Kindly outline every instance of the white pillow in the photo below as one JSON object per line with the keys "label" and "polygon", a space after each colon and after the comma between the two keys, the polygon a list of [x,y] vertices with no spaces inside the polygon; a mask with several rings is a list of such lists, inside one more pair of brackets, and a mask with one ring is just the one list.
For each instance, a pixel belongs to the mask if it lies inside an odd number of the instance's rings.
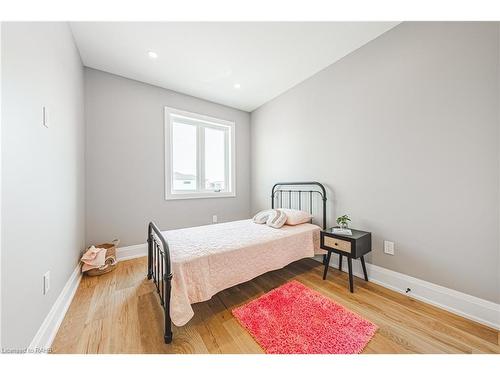
{"label": "white pillow", "polygon": [[270,210],[272,211],[267,220],[266,223],[268,226],[279,229],[280,228],[284,225],[287,220],[287,215],[281,210],[278,209],[274,210]]}
{"label": "white pillow", "polygon": [[259,224],[265,224],[268,219],[270,215],[274,210],[270,209],[269,209],[258,212],[253,218],[253,222]]}
{"label": "white pillow", "polygon": [[297,225],[309,222],[313,216],[309,213],[304,211],[292,209],[282,209],[282,211],[286,214],[287,218],[286,223],[288,225]]}

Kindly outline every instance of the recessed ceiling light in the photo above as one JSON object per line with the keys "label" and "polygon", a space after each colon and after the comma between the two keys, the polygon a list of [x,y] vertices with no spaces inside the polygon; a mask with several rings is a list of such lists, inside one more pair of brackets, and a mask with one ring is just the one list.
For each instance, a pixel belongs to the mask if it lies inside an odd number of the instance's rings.
{"label": "recessed ceiling light", "polygon": [[236,83],[232,86],[236,89],[240,89],[241,87],[242,86],[238,83]]}
{"label": "recessed ceiling light", "polygon": [[154,51],[149,51],[148,54],[149,58],[154,59],[156,59],[158,57],[157,53],[153,52]]}

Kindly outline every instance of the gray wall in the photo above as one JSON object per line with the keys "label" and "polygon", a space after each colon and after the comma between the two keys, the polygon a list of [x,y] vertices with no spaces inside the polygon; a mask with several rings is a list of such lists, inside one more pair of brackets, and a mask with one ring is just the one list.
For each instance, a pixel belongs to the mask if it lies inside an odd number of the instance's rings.
{"label": "gray wall", "polygon": [[[498,135],[499,139],[498,140],[500,145],[500,22],[496,22],[498,29],[499,34],[498,43],[498,72],[499,70],[498,79],[498,101],[497,105],[498,117],[498,122],[499,130]],[[498,254],[497,275],[497,291],[500,300],[500,245],[498,248]],[[499,162],[500,160],[500,148],[499,146],[498,152]],[[499,187],[500,185],[500,169],[499,171]],[[500,216],[500,204],[498,205],[499,211],[499,218]],[[500,225],[500,219],[498,224]],[[499,234],[500,232],[500,227],[499,228]],[[500,162],[499,165],[500,168]]]}
{"label": "gray wall", "polygon": [[[86,240],[88,244],[120,238],[123,246],[145,243],[147,223],[153,219],[162,230],[208,224],[212,222],[212,215],[218,215],[220,222],[245,218],[249,216],[250,197],[249,186],[250,163],[249,158],[250,134],[248,113],[157,87],[91,69],[85,69],[86,97],[87,151],[87,176],[86,180],[87,202],[87,231]],[[236,122],[236,198],[200,199],[166,201],[164,186],[164,106],[186,110]]]}
{"label": "gray wall", "polygon": [[[374,264],[496,302],[500,302],[498,286],[499,244],[499,153],[498,94],[499,36],[497,23],[403,23],[253,112],[251,116],[252,163],[251,186],[253,212],[268,206],[270,188],[276,180],[318,180],[328,185],[333,203],[329,209],[330,221],[345,212],[353,218],[352,227],[373,231],[373,250],[370,261]],[[395,241],[395,256],[384,255],[383,239]]]}
{"label": "gray wall", "polygon": [[[2,23],[2,30],[2,207],[2,344],[4,348],[24,348],[28,346],[78,262],[79,254],[84,246],[85,209],[84,200],[84,127],[83,68],[68,25],[64,23]],[[51,270],[51,289],[47,295],[42,295],[42,279],[44,272]],[[45,104],[49,109],[49,128],[42,127],[42,108]]]}

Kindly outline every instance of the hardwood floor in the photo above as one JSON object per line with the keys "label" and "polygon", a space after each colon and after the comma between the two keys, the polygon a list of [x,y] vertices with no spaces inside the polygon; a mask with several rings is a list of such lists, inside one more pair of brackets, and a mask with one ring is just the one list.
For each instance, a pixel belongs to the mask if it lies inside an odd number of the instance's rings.
{"label": "hardwood floor", "polygon": [[98,277],[84,277],[56,337],[52,348],[54,353],[262,353],[262,349],[232,316],[231,310],[290,280],[295,279],[329,297],[378,325],[379,329],[363,353],[500,353],[498,331],[357,278],[355,282],[355,294],[350,294],[347,287],[348,283],[346,274],[334,269],[330,269],[327,282],[322,280],[323,265],[313,260],[306,259],[291,264],[283,269],[268,273],[248,282],[220,292],[209,301],[193,305],[196,316],[184,327],[174,327],[174,342],[170,346],[163,343],[162,311],[153,284],[145,278],[147,263],[146,257],[120,263],[115,271]]}

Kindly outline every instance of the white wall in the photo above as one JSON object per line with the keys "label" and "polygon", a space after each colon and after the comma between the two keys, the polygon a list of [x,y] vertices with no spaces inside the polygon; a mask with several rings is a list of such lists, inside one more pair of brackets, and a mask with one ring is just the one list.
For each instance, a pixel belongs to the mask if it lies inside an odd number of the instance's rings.
{"label": "white wall", "polygon": [[2,94],[1,96],[2,90],[2,84],[1,86],[2,78],[2,74],[1,76],[2,71],[1,66],[2,68],[2,22],[0,22],[0,349],[2,346],[2,206],[1,202],[2,194],[2,179],[1,164],[2,156],[1,143],[2,137],[1,139],[2,119]]}
{"label": "white wall", "polygon": [[[87,160],[86,194],[87,200],[87,229],[86,240],[88,244],[120,238],[122,246],[140,244],[146,242],[148,221],[154,220],[163,230],[207,224],[212,223],[212,215],[218,215],[219,222],[248,218],[250,213],[250,185],[249,181],[250,165],[250,134],[248,113],[157,87],[92,69],[85,69],[86,96]],[[178,200],[165,201],[164,140],[164,106],[172,107],[236,122],[236,198]]]}
{"label": "white wall", "polygon": [[[499,303],[499,153],[498,93],[499,36],[497,23],[403,23],[265,105],[251,113],[252,172],[251,177],[252,211],[268,207],[270,187],[278,180],[318,180],[329,186],[331,203],[328,216],[332,225],[335,217],[347,213],[353,218],[352,227],[373,232],[373,249],[369,261],[377,265]],[[395,241],[396,255],[392,256],[383,254],[383,239]]]}
{"label": "white wall", "polygon": [[[1,225],[2,269],[2,348],[27,348],[78,262],[79,255],[84,247],[85,210],[84,199],[84,127],[83,68],[68,25],[64,23],[2,23],[2,134],[1,145],[2,221]],[[51,288],[47,295],[42,295],[42,279],[44,272],[51,270]],[[42,106],[49,107],[49,128],[42,127]]]}

